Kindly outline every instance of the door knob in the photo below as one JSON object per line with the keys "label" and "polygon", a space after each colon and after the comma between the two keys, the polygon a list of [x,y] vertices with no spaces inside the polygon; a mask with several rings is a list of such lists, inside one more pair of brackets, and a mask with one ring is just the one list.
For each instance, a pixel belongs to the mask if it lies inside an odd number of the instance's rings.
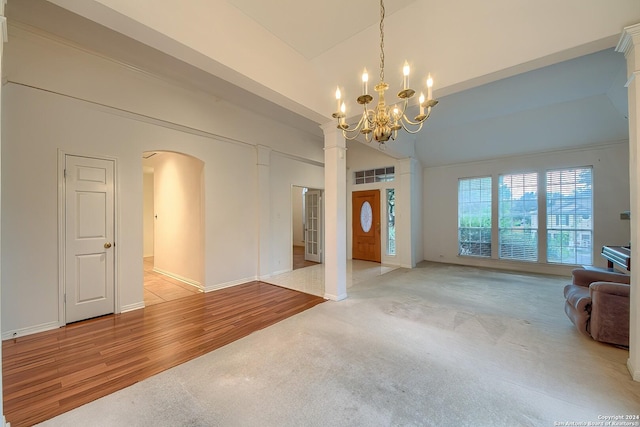
{"label": "door knob", "polygon": [[104,244],[104,248],[108,249],[109,248],[112,246],[110,242],[108,242]]}

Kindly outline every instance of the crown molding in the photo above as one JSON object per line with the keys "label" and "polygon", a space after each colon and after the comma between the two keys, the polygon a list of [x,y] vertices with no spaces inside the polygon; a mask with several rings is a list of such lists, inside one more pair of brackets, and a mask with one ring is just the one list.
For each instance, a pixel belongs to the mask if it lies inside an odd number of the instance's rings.
{"label": "crown molding", "polygon": [[618,52],[624,53],[625,57],[626,57],[633,47],[640,44],[640,24],[636,24],[624,28],[621,36],[617,46],[615,50]]}

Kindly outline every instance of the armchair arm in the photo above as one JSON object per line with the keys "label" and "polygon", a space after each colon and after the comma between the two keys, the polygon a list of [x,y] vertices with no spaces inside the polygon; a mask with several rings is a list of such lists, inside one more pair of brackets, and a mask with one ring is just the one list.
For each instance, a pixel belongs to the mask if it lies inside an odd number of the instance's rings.
{"label": "armchair arm", "polygon": [[600,281],[598,282],[594,282],[589,285],[591,295],[593,300],[595,293],[614,295],[628,298],[630,294],[630,287],[628,284],[607,282]]}
{"label": "armchair arm", "polygon": [[600,281],[605,282],[612,282],[630,284],[630,276],[622,273],[610,271],[612,272],[605,271],[589,270],[581,268],[577,268],[572,271],[573,280],[573,284],[588,287],[591,283]]}
{"label": "armchair arm", "polygon": [[623,346],[629,346],[629,323],[630,301],[629,295],[630,285],[617,283],[605,282],[595,282],[590,285],[589,289],[592,301],[589,331],[593,338],[600,341]]}

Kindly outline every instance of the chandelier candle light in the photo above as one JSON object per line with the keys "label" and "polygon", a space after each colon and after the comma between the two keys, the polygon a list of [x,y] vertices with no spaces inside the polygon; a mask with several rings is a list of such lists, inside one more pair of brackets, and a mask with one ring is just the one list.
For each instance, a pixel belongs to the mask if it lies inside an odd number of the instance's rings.
{"label": "chandelier candle light", "polygon": [[352,140],[363,134],[367,143],[374,139],[379,142],[382,149],[386,141],[393,140],[397,137],[397,131],[403,129],[409,133],[414,134],[421,130],[424,122],[429,118],[432,109],[439,101],[432,99],[433,81],[430,74],[426,80],[427,92],[427,98],[421,93],[419,99],[419,113],[412,121],[405,114],[410,100],[416,92],[409,88],[409,80],[410,68],[406,60],[403,69],[403,88],[397,95],[400,100],[395,104],[386,106],[384,92],[390,87],[384,80],[384,18],[385,14],[384,1],[380,0],[380,82],[373,88],[378,94],[378,100],[374,109],[368,109],[367,105],[373,101],[373,97],[368,93],[368,73],[365,67],[362,75],[363,93],[357,99],[358,104],[362,104],[364,110],[358,123],[353,129],[349,129],[350,125],[346,123],[346,109],[339,87],[336,89],[337,111],[331,115],[338,120],[338,128],[342,130],[344,136],[347,140]]}

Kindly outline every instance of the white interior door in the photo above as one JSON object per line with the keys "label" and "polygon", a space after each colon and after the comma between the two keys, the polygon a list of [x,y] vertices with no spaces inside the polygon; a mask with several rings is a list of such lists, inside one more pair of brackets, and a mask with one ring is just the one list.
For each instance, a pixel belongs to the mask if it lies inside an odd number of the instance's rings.
{"label": "white interior door", "polygon": [[114,257],[114,161],[102,159],[65,155],[65,282],[64,288],[65,296],[65,319],[67,323],[113,313],[115,305]]}
{"label": "white interior door", "polygon": [[322,262],[322,232],[321,203],[322,199],[320,190],[308,190],[305,194],[305,260],[316,262]]}

